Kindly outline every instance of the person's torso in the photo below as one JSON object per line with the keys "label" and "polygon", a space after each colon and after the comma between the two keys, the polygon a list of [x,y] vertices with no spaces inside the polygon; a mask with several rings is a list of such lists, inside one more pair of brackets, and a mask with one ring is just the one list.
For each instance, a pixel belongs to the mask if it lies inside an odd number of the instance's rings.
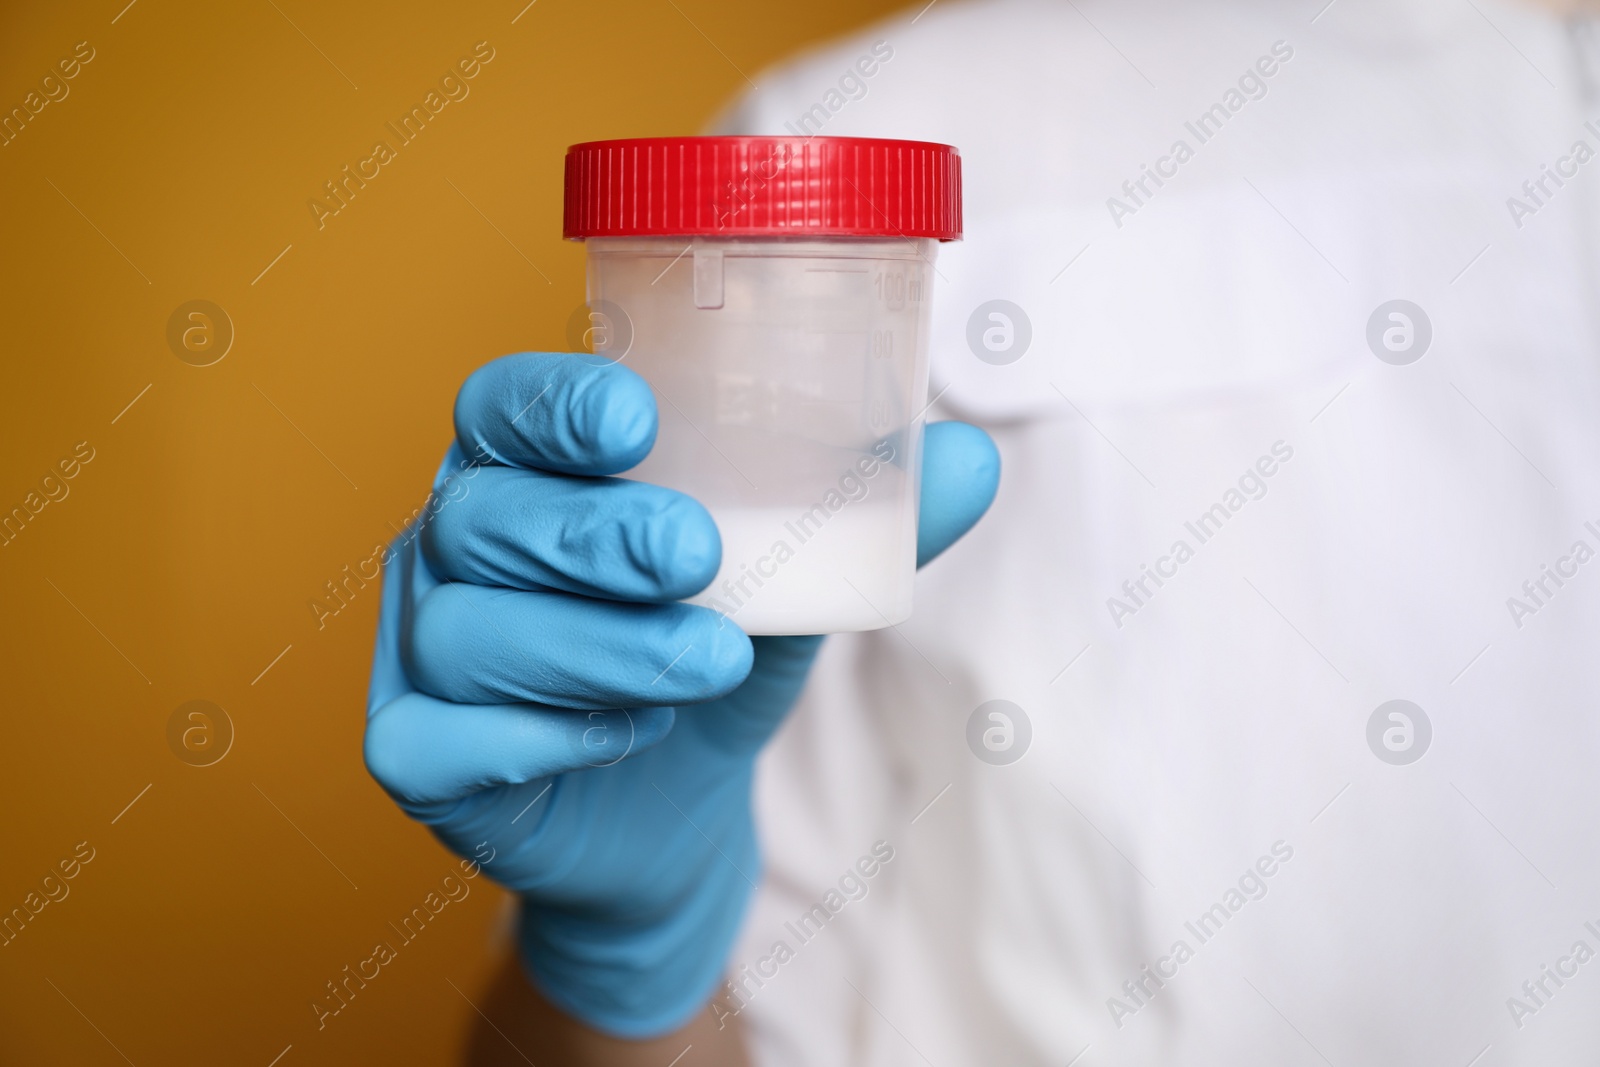
{"label": "person's torso", "polygon": [[[918,582],[916,616],[898,629],[831,639],[804,701],[763,761],[760,800],[768,878],[733,964],[761,1063],[1196,1063],[1250,1062],[1579,1064],[1600,1045],[1600,856],[1595,846],[1600,563],[1600,371],[1594,301],[1600,213],[1600,111],[1579,34],[1519,6],[1413,3],[1118,5],[942,4],[772,78],[737,123],[777,133],[879,39],[894,52],[818,132],[946,140],[963,150],[968,237],[940,254],[933,342],[936,413],[978,421],[997,437],[1006,467],[994,510]],[[1022,309],[1031,337],[1021,358],[968,343],[996,299]],[[894,856],[825,922],[796,925],[880,839]]]}

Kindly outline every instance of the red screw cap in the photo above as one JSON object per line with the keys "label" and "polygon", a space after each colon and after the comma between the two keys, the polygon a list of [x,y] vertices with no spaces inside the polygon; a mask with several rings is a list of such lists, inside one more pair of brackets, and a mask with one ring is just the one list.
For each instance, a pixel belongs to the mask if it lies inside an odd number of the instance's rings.
{"label": "red screw cap", "polygon": [[953,147],[929,142],[841,137],[679,137],[595,141],[571,146],[566,155],[564,237],[571,239],[620,236],[674,236],[921,237],[958,241],[962,234],[960,153]]}

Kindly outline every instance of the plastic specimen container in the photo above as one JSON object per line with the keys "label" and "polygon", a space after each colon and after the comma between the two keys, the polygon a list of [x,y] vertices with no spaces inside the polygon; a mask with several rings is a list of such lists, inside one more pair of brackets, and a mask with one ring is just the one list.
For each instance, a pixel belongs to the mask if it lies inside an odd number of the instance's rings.
{"label": "plastic specimen container", "polygon": [[753,635],[876,630],[911,615],[934,260],[939,243],[961,235],[960,159],[953,147],[923,142],[849,138],[690,137],[591,142],[568,149],[564,236],[587,241],[589,338],[595,352],[629,366],[649,381],[657,400],[659,431],[653,450],[628,476],[677,489],[700,500],[716,521],[722,540],[721,569],[710,586],[689,602],[714,608]]}

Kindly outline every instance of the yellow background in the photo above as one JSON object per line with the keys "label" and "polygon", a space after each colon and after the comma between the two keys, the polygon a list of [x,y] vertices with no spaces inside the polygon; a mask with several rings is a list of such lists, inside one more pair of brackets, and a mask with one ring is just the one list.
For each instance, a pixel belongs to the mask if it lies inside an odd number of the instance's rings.
{"label": "yellow background", "polygon": [[[319,1033],[310,1002],[433,888],[454,863],[425,830],[407,821],[365,773],[360,754],[367,670],[379,596],[372,583],[320,631],[309,603],[418,507],[448,439],[454,389],[472,368],[503,352],[566,347],[567,320],[582,299],[582,247],[559,239],[563,148],[576,140],[695,132],[729,96],[783,54],[886,13],[888,0],[751,5],[728,0],[537,0],[488,4],[314,4],[301,0],[10,5],[0,20],[0,109],[15,107],[83,39],[96,55],[0,154],[1,336],[0,513],[19,505],[80,441],[95,455],[0,553],[5,699],[0,748],[0,913],[18,906],[84,840],[96,855],[0,954],[0,1062],[24,1064],[256,1064],[453,1063],[500,944],[504,897],[481,878]],[[419,137],[319,230],[306,202],[370,147],[479,40],[496,55]],[[224,359],[206,368],[183,363],[167,345],[167,320],[182,302],[212,300],[231,317],[236,337]],[[194,698],[220,704],[236,729],[232,750],[213,766],[188,766],[167,745],[168,718]]]}

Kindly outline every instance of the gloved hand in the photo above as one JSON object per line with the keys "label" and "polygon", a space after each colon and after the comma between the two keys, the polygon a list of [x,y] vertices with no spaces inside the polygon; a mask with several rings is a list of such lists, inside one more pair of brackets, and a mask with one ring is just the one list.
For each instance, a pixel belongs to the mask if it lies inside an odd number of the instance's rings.
{"label": "gloved hand", "polygon": [[[666,488],[609,477],[642,461],[654,442],[658,417],[651,389],[634,371],[582,355],[519,354],[487,364],[468,379],[456,400],[457,439],[441,468],[429,512],[390,550],[368,707],[365,757],[371,774],[409,814],[522,898],[520,949],[525,969],[547,1000],[592,1027],[624,1038],[650,1038],[683,1026],[711,997],[760,871],[750,806],[754,759],[800,693],[821,637],[750,637],[712,610],[674,602],[707,586],[720,564],[720,539],[709,513],[693,499]],[[924,563],[964,533],[988,507],[998,484],[998,455],[986,433],[962,423],[941,423],[926,428],[918,552]]]}

